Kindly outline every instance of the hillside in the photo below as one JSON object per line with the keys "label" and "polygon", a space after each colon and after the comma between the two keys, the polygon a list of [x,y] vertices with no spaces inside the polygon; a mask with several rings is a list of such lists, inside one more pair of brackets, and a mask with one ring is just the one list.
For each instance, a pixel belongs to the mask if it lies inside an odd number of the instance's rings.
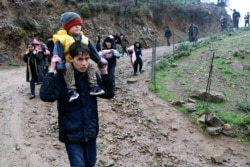
{"label": "hillside", "polygon": [[219,23],[219,19],[222,14],[226,14],[225,9],[212,4],[212,5],[200,3],[195,0],[190,3],[179,4],[162,2],[138,3],[136,7],[133,1],[119,1],[109,4],[108,1],[87,3],[81,3],[81,1],[64,1],[66,4],[59,0],[15,0],[11,1],[7,0],[0,1],[0,8],[2,11],[0,15],[0,25],[1,29],[0,42],[0,64],[12,61],[19,61],[22,54],[25,49],[25,45],[34,38],[38,38],[45,41],[61,27],[59,20],[62,12],[69,11],[75,11],[82,14],[84,21],[83,30],[85,34],[93,40],[97,34],[103,36],[109,33],[115,34],[124,33],[128,38],[131,44],[136,38],[142,41],[144,48],[150,48],[152,44],[151,40],[155,38],[159,47],[165,44],[165,40],[163,37],[165,27],[169,26],[174,33],[174,42],[176,43],[187,39],[187,30],[190,23],[194,23],[198,25],[200,30],[200,37],[218,33],[220,29]]}

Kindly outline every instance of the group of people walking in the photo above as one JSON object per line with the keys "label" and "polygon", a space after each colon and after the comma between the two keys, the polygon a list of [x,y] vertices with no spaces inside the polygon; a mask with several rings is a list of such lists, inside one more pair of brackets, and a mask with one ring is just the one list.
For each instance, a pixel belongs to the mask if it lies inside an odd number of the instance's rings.
{"label": "group of people walking", "polygon": [[[192,23],[191,23],[188,28],[188,36],[189,42],[195,42],[198,40],[199,30],[198,26],[196,24]],[[240,12],[235,9],[233,9],[232,18],[232,27],[234,31],[239,28],[240,16],[241,18]],[[220,24],[221,32],[226,31],[228,31],[228,17],[223,15],[220,18]],[[172,36],[173,35],[172,32],[168,26],[167,26],[164,33],[164,36],[166,39],[167,46],[171,46],[170,39]],[[247,12],[244,17],[244,19],[245,27],[249,27],[249,22],[250,16],[249,12]]]}
{"label": "group of people walking", "polygon": [[[45,43],[40,40],[35,39],[27,45],[27,49],[24,54],[23,59],[26,64],[26,79],[30,84],[30,90],[31,94],[29,99],[34,99],[36,95],[35,88],[36,83],[41,84],[39,95],[40,99],[45,102],[52,102],[57,101],[58,118],[59,128],[59,141],[64,142],[69,161],[71,167],[78,166],[94,167],[96,162],[97,152],[96,141],[99,129],[98,116],[98,106],[97,97],[101,98],[110,99],[114,97],[116,84],[115,81],[115,71],[117,60],[126,53],[129,57],[133,68],[134,75],[137,75],[137,71],[142,72],[143,62],[141,56],[142,56],[141,43],[137,40],[133,43],[132,48],[129,43],[124,34],[120,33],[120,38],[116,38],[112,35],[107,35],[102,43],[101,36],[97,36],[96,41],[96,45],[87,37],[83,34],[82,29],[83,21],[79,14],[72,12],[66,12],[61,15],[60,21],[62,25],[62,29],[55,33],[49,43]],[[122,49],[122,54],[118,50],[119,45]],[[93,60],[93,63],[88,60]]]}
{"label": "group of people walking", "polygon": [[[107,69],[111,69],[109,70],[114,71],[116,64],[115,59],[110,59],[106,56],[108,52],[107,50],[110,48],[111,50],[112,48],[113,52],[119,52],[119,47],[121,51],[120,57],[122,57],[126,54],[130,58],[130,62],[132,66],[133,70],[133,75],[137,75],[144,72],[144,70],[142,70],[143,66],[142,53],[142,45],[140,41],[136,40],[135,40],[133,44],[131,46],[125,35],[126,34],[121,33],[119,34],[113,35],[109,35],[102,41],[100,36],[97,36],[96,39],[96,48],[97,48],[99,48],[99,49],[99,53],[101,56],[105,56],[108,61],[108,64],[110,64],[110,68]],[[110,44],[110,47],[108,49],[107,45],[109,46]],[[103,46],[101,47],[100,47],[98,46]],[[115,56],[116,58],[118,57],[116,56]]]}
{"label": "group of people walking", "polygon": [[[192,25],[191,23],[188,29],[188,36],[189,42],[196,42],[198,40],[198,36],[199,32],[198,26],[192,23]],[[166,39],[167,46],[170,46],[171,45],[170,38],[171,38],[173,34],[170,28],[167,26],[164,33],[164,36]]]}
{"label": "group of people walking", "polygon": [[[237,31],[235,30],[239,29],[240,24],[240,20],[241,16],[240,12],[235,9],[233,9],[232,18],[232,24],[231,29],[232,27],[233,31]],[[222,15],[220,19],[221,30],[222,32],[224,31],[228,31],[228,16],[226,16]],[[249,22],[250,16],[249,12],[247,12],[244,17],[244,25],[245,27],[249,27]]]}
{"label": "group of people walking", "polygon": [[[126,53],[129,57],[133,68],[133,75],[137,75],[144,72],[143,68],[142,49],[141,41],[135,40],[131,46],[124,34],[116,35],[107,35],[102,42],[101,36],[97,36],[95,44],[87,37],[83,34],[82,29],[83,21],[79,14],[72,12],[66,12],[61,15],[60,21],[62,25],[62,29],[55,33],[50,41],[46,44],[40,40],[35,39],[27,45],[27,49],[24,54],[23,59],[27,64],[26,79],[30,84],[31,95],[28,99],[34,99],[36,94],[35,91],[35,83],[41,84],[39,92],[40,99],[45,102],[52,102],[57,101],[58,118],[59,128],[59,140],[64,143],[69,162],[71,167],[81,166],[94,167],[97,159],[97,138],[99,130],[98,107],[98,98],[110,99],[114,97],[116,84],[115,81],[115,71],[117,60]],[[193,22],[188,29],[189,42],[194,42],[198,40],[199,29]],[[167,45],[171,46],[170,39],[172,35],[172,31],[167,27],[164,35],[167,41]],[[117,50],[120,45],[122,54]],[[239,23],[235,20],[235,27]],[[94,63],[93,64],[88,60],[92,59]]]}

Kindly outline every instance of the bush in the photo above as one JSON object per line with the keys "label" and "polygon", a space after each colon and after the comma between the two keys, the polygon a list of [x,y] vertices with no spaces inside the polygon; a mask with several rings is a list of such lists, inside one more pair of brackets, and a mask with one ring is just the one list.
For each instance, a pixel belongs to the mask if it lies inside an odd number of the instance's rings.
{"label": "bush", "polygon": [[26,36],[26,32],[22,29],[20,28],[16,28],[13,33],[13,39],[17,41],[21,40]]}
{"label": "bush", "polygon": [[25,30],[29,31],[33,31],[32,32],[37,30],[37,26],[35,20],[29,17],[21,17],[17,18],[15,22],[21,27]]}
{"label": "bush", "polygon": [[102,11],[105,13],[109,13],[109,11],[111,11],[112,6],[108,5],[110,4],[104,3],[102,5]]}
{"label": "bush", "polygon": [[50,0],[48,1],[46,1],[45,6],[45,7],[50,8],[54,7],[54,3]]}
{"label": "bush", "polygon": [[91,12],[89,6],[87,4],[83,4],[80,9],[80,15],[84,18],[89,18],[91,16]]}
{"label": "bush", "polygon": [[250,113],[250,102],[246,100],[241,100],[243,101],[237,101],[236,103],[236,107],[240,110],[244,112]]}
{"label": "bush", "polygon": [[180,43],[177,48],[177,51],[189,51],[191,48],[190,44],[188,43]]}
{"label": "bush", "polygon": [[101,13],[102,9],[102,7],[100,3],[90,3],[89,6],[89,11],[90,11],[92,15],[98,15],[96,14]]}

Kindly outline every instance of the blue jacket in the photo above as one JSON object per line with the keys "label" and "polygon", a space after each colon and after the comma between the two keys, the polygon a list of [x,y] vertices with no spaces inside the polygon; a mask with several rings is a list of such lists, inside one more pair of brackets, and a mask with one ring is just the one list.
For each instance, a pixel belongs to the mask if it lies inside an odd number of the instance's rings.
{"label": "blue jacket", "polygon": [[[86,73],[80,73],[75,71],[75,76],[77,91],[80,95],[79,98],[69,103],[67,95],[67,88],[63,78],[63,74],[56,74],[50,73],[46,75],[40,89],[40,97],[42,101],[48,102],[52,102],[57,100],[58,118],[59,128],[59,140],[65,143],[70,142],[78,142],[83,141],[85,142],[96,139],[99,131],[98,115],[97,96],[92,96],[89,94],[90,90],[90,86],[88,82]],[[109,75],[97,75],[98,80],[98,84],[101,88],[105,90],[105,94],[98,97],[109,99],[114,97],[114,89],[111,81]]]}

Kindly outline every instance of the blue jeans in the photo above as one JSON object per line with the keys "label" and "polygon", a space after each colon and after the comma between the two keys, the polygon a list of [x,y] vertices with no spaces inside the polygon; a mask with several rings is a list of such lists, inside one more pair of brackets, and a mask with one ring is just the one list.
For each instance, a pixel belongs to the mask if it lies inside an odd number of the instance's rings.
{"label": "blue jeans", "polygon": [[71,167],[94,167],[96,162],[97,154],[96,144],[96,140],[93,140],[88,142],[72,143],[65,143],[66,149],[70,164]]}
{"label": "blue jeans", "polygon": [[33,76],[32,79],[30,81],[30,87],[31,95],[35,95],[35,82],[36,80]]}

